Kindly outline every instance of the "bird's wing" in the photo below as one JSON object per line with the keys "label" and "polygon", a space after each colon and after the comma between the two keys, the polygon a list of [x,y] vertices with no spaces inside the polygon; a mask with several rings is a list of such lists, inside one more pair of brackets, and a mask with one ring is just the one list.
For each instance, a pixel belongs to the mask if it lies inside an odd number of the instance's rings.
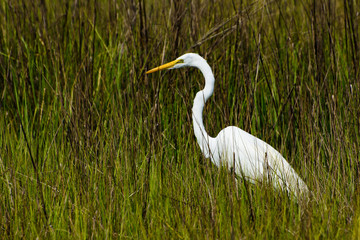
{"label": "bird's wing", "polygon": [[253,181],[260,178],[270,178],[276,184],[280,184],[281,188],[285,188],[289,190],[293,190],[298,186],[306,186],[295,171],[278,151],[268,144],[260,139],[236,127],[227,127],[219,133],[216,138],[216,146],[213,150],[212,159],[219,164],[226,164],[230,167],[234,167],[237,174]]}

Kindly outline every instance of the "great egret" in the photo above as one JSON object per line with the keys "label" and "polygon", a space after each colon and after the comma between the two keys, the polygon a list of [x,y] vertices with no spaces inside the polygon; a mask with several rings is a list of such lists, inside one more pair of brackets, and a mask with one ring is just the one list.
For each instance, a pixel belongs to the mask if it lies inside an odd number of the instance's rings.
{"label": "great egret", "polygon": [[297,197],[308,193],[307,185],[303,181],[280,153],[267,143],[235,126],[231,126],[224,129],[214,138],[209,136],[204,127],[202,114],[205,103],[213,93],[215,80],[211,69],[206,60],[197,54],[193,53],[187,53],[173,61],[147,71],[146,74],[152,73],[164,69],[173,69],[185,67],[196,67],[201,71],[205,79],[205,88],[197,93],[194,99],[192,114],[194,132],[201,150],[206,158],[210,158],[213,163],[218,166],[225,164],[229,168],[234,167],[235,173],[239,176],[241,176],[252,182],[260,179],[270,181],[276,187],[287,191]]}

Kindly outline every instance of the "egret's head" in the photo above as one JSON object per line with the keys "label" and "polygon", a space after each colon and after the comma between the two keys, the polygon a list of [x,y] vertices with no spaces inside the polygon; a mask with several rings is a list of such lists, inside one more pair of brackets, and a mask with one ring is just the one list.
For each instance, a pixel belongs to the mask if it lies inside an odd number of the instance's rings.
{"label": "egret's head", "polygon": [[186,53],[175,60],[173,61],[160,66],[152,69],[146,72],[146,74],[152,73],[158,71],[165,69],[173,69],[185,67],[194,67],[198,64],[195,64],[200,61],[205,61],[202,57],[197,54],[193,53]]}

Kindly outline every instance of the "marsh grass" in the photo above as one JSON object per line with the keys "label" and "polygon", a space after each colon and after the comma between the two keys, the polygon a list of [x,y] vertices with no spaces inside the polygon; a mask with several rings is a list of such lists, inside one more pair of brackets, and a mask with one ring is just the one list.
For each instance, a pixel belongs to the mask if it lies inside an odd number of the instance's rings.
{"label": "marsh grass", "polygon": [[[0,2],[0,149],[0,234],[4,239],[32,238],[77,239],[131,238],[140,239],[220,239],[359,238],[360,230],[359,191],[360,89],[359,3],[355,1],[198,1],[93,1],[4,0]],[[197,52],[206,58],[213,69],[216,79],[215,93],[205,107],[204,118],[206,128],[213,137],[227,125],[235,125],[266,141],[280,151],[309,186],[313,195],[308,203],[296,202],[265,184],[252,185],[244,181],[236,181],[235,176],[224,168],[217,168],[201,155],[192,131],[191,115],[192,99],[205,82],[198,70],[190,69],[144,75],[145,70],[171,60],[188,51]]]}

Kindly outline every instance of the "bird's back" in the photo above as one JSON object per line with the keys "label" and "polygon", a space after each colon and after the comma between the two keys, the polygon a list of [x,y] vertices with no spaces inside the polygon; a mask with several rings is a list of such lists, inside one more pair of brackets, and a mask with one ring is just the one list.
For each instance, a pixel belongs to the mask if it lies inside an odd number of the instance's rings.
{"label": "bird's back", "polygon": [[210,145],[211,159],[217,166],[225,164],[229,167],[235,167],[235,172],[240,176],[242,176],[253,182],[265,179],[272,182],[275,187],[288,190],[296,195],[299,192],[307,192],[308,190],[306,185],[280,153],[268,144],[267,143],[244,131],[237,127],[231,126],[222,130]]}

